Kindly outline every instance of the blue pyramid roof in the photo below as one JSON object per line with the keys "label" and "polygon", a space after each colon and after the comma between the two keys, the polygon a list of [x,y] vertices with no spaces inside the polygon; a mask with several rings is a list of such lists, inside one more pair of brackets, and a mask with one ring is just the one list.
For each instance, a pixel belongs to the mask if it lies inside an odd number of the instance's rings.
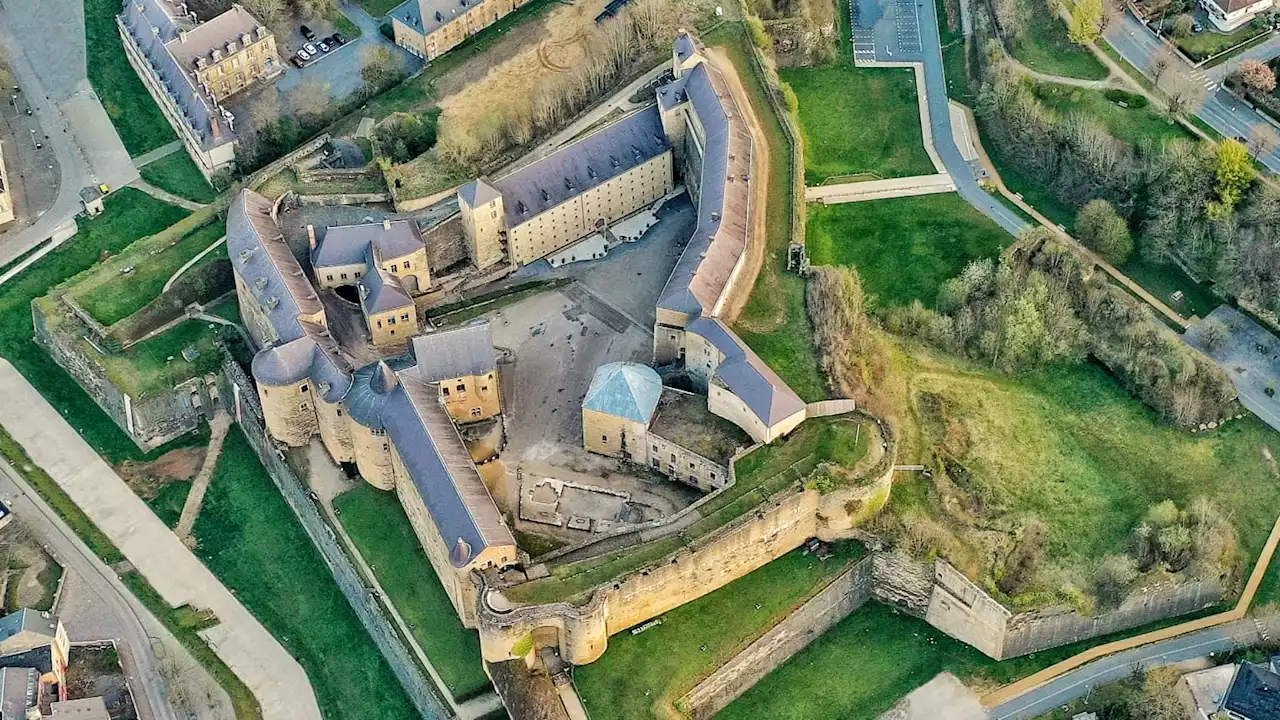
{"label": "blue pyramid roof", "polygon": [[583,408],[617,416],[647,424],[651,421],[662,391],[662,382],[656,371],[647,366],[635,363],[617,362],[604,365],[597,369],[583,403]]}

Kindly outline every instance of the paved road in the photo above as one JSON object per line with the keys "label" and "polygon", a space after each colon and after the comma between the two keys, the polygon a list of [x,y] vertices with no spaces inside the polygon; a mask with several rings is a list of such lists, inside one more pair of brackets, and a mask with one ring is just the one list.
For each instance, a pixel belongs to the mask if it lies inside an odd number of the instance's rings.
{"label": "paved road", "polygon": [[955,184],[958,194],[978,210],[1015,236],[1031,225],[979,186],[972,167],[964,159],[953,137],[935,4],[933,2],[902,0],[857,0],[853,5],[855,16],[853,24],[855,62],[862,64],[873,62],[910,62],[923,64],[924,86],[917,91],[926,92],[930,129],[935,149]]}
{"label": "paved road", "polygon": [[6,361],[0,359],[0,423],[27,450],[33,461],[47,472],[173,608],[186,604],[214,611],[220,624],[199,633],[258,699],[265,720],[320,720],[321,716],[310,682],[299,664],[240,602],[152,512],[110,467],[39,393]]}
{"label": "paved road", "polygon": [[58,562],[84,580],[119,621],[124,636],[119,639],[128,647],[121,654],[126,673],[133,687],[143,689],[135,696],[141,720],[175,720],[175,716],[165,697],[165,684],[159,673],[157,661],[147,632],[141,620],[147,613],[113,572],[98,558],[25,482],[8,463],[0,460],[0,495],[18,516],[25,527],[43,544],[51,549]]}
{"label": "paved road", "polygon": [[[1270,125],[1254,111],[1221,89],[1222,78],[1246,57],[1262,59],[1280,54],[1280,37],[1274,37],[1265,43],[1224,64],[1206,71],[1194,69],[1181,60],[1175,60],[1165,72],[1178,72],[1187,74],[1193,82],[1203,84],[1209,93],[1202,107],[1197,112],[1198,117],[1225,136],[1249,138],[1255,127]],[[1141,72],[1147,74],[1153,60],[1162,49],[1162,41],[1132,14],[1125,11],[1104,32],[1106,39],[1122,57]],[[1280,147],[1259,159],[1272,173],[1280,173]]]}
{"label": "paved road", "polygon": [[1271,617],[1258,621],[1247,619],[1197,632],[1116,654],[1085,665],[1015,699],[991,709],[990,716],[994,720],[1019,720],[1043,714],[1084,695],[1092,689],[1131,675],[1136,669],[1171,664],[1229,651],[1236,647],[1255,644],[1263,641],[1258,629],[1259,622],[1266,624],[1270,636],[1280,630],[1280,618]]}

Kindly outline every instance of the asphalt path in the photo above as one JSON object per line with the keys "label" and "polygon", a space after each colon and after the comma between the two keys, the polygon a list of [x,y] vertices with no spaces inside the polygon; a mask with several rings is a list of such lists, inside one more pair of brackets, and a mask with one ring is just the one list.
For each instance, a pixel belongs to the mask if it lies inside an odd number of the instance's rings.
{"label": "asphalt path", "polygon": [[1236,647],[1255,644],[1262,640],[1256,621],[1246,619],[1133,649],[1100,659],[1061,676],[1015,699],[991,709],[990,716],[994,720],[1019,720],[1045,714],[1082,696],[1099,686],[1120,680],[1131,675],[1136,669],[1162,666],[1230,651]]}
{"label": "asphalt path", "polygon": [[[1204,103],[1197,113],[1198,117],[1226,137],[1249,139],[1255,128],[1271,125],[1256,112],[1221,88],[1221,79],[1245,58],[1264,59],[1280,54],[1280,36],[1272,39],[1246,52],[1229,62],[1206,71],[1195,69],[1176,57],[1165,72],[1187,74],[1190,81],[1204,84],[1208,93]],[[1153,60],[1161,51],[1163,44],[1159,38],[1130,12],[1124,12],[1104,32],[1106,39],[1124,59],[1144,74],[1148,74]],[[1280,147],[1258,159],[1272,173],[1280,174]]]}
{"label": "asphalt path", "polygon": [[160,673],[150,637],[142,622],[148,612],[133,596],[114,572],[99,559],[31,488],[7,462],[0,460],[0,495],[24,525],[43,545],[47,546],[60,564],[81,577],[119,620],[126,636],[118,639],[126,646],[120,656],[142,720],[177,720],[174,712],[165,698],[165,683]]}

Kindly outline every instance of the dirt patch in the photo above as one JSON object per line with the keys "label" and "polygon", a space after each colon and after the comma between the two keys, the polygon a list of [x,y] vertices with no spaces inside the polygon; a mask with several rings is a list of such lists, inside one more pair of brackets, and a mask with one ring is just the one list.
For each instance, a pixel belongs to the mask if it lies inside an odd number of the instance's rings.
{"label": "dirt patch", "polygon": [[68,700],[96,697],[102,697],[109,715],[114,720],[135,720],[138,716],[114,645],[74,647],[71,652],[67,670],[67,688]]}
{"label": "dirt patch", "polygon": [[143,463],[127,461],[120,466],[119,473],[132,490],[141,498],[145,500],[154,499],[163,487],[174,482],[191,480],[200,471],[206,454],[206,448],[192,447],[170,451],[154,461]]}

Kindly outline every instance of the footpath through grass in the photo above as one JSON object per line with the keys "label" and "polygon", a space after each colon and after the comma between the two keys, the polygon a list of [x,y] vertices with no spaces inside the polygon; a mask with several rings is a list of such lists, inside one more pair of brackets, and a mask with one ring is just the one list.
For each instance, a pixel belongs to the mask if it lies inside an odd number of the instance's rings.
{"label": "footpath through grass", "polygon": [[119,32],[116,17],[121,11],[121,3],[116,0],[84,0],[84,13],[88,77],[128,152],[135,157],[162,146],[176,139],[176,135],[127,59]]}
{"label": "footpath through grass", "polygon": [[[670,705],[704,678],[818,592],[864,551],[856,542],[838,545],[836,554],[824,562],[795,550],[722,588],[664,614],[662,624],[634,636],[625,631],[609,638],[608,649],[598,661],[575,668],[574,682],[592,718],[596,720],[644,720],[671,715]],[[774,717],[764,713],[753,718]]]}
{"label": "footpath through grass", "polygon": [[204,204],[212,202],[217,194],[200,172],[194,162],[184,149],[180,148],[167,156],[146,165],[139,170],[141,177],[150,184],[191,201]]}
{"label": "footpath through grass", "polygon": [[1014,239],[1010,235],[954,193],[825,206],[818,204],[810,205],[806,244],[812,264],[856,266],[866,291],[875,294],[881,305],[905,306],[917,299],[931,307],[943,282],[958,274],[971,261],[986,257],[994,257]]}
{"label": "footpath through grass", "polygon": [[1023,14],[1026,21],[1026,29],[1010,50],[1013,57],[1031,69],[1047,74],[1089,80],[1104,80],[1110,72],[1088,49],[1074,43],[1068,37],[1066,23],[1038,0],[1032,0],[1026,4],[1035,6]]}
{"label": "footpath through grass", "polygon": [[325,563],[268,476],[239,428],[229,433],[194,530],[200,558],[301,664],[309,676],[323,715],[330,718],[415,718],[416,712],[378,650],[338,588]]}
{"label": "footpath through grass", "polygon": [[336,498],[334,504],[342,525],[367,563],[372,567],[380,585],[403,618],[456,699],[464,699],[484,690],[490,683],[484,672],[477,631],[464,628],[394,493],[381,491],[361,482],[357,487]]}

